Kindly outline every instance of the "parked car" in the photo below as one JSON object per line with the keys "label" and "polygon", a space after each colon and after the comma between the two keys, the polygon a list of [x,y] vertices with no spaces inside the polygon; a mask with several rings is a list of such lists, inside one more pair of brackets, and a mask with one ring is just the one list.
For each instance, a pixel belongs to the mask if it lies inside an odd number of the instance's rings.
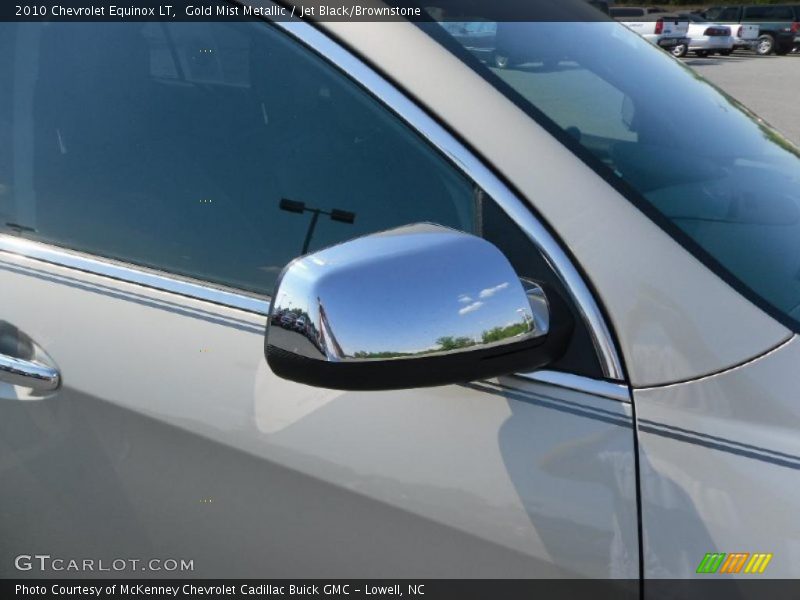
{"label": "parked car", "polygon": [[711,21],[727,24],[734,24],[757,23],[760,28],[759,42],[756,48],[757,53],[763,55],[773,54],[784,55],[792,51],[800,34],[800,5],[762,5],[726,6],[715,6],[704,11],[703,16]]}
{"label": "parked car", "polygon": [[[703,57],[715,54],[726,56],[732,53],[736,44],[736,38],[732,34],[731,27],[717,24],[708,21],[702,17],[692,14],[682,14],[678,17],[689,21],[688,35],[690,43],[677,45],[671,51],[676,56],[681,57],[692,51],[697,56]],[[754,43],[757,38],[758,26],[747,26],[755,29],[748,29],[747,35],[751,35]]]}
{"label": "parked car", "polygon": [[678,16],[658,14],[655,18],[651,12],[644,16],[614,16],[615,12],[611,10],[611,16],[636,33],[651,43],[665,49],[671,50],[677,47],[688,46],[689,40],[687,35],[689,27],[689,20]]}
{"label": "parked car", "polygon": [[[658,586],[675,578],[755,579],[751,567],[770,579],[800,577],[800,368],[800,152],[778,132],[666,54],[580,0],[524,3],[531,21],[507,33],[530,62],[498,70],[489,57],[478,59],[434,21],[372,23],[284,20],[0,23],[0,392],[0,577],[92,577],[93,573],[52,570],[35,553],[76,561],[142,558],[104,577],[301,578],[553,577],[628,580],[636,585],[624,598],[659,597]],[[320,220],[307,255],[297,256],[309,224],[278,208],[282,197],[356,212],[354,223]],[[475,22],[522,3],[425,0],[445,20],[450,10]],[[304,312],[312,338],[267,320],[284,309]],[[147,571],[152,556],[192,561],[193,570]],[[553,71],[538,66],[552,54],[569,59]]]}

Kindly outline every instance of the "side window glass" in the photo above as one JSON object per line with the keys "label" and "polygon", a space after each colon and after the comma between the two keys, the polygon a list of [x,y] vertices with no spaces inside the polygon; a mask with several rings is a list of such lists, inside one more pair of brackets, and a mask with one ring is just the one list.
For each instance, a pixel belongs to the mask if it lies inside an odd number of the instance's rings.
{"label": "side window glass", "polygon": [[745,7],[744,10],[744,20],[754,20],[764,18],[765,16],[764,7]]}
{"label": "side window glass", "polygon": [[708,19],[712,21],[717,19],[721,21],[738,21],[738,8],[728,8],[721,11],[718,16],[714,16],[709,12],[707,15]]}
{"label": "side window glass", "polygon": [[189,26],[181,25],[168,27],[164,22],[147,23],[142,28],[142,36],[146,39],[150,57],[150,76],[157,79],[178,80],[187,82],[237,86],[250,88],[250,64],[249,39],[244,32],[234,27],[220,27],[212,23],[194,23]]}
{"label": "side window glass", "polygon": [[755,20],[774,20],[778,21],[783,20],[793,20],[793,12],[790,7],[758,6],[753,7],[748,7],[744,8],[746,19]]}
{"label": "side window glass", "polygon": [[[6,84],[0,94],[0,130],[11,143],[0,149],[0,231],[258,293],[270,293],[280,269],[307,246],[311,250],[374,231],[419,221],[431,221],[467,231],[475,231],[474,186],[430,146],[361,88],[283,33],[260,22],[246,23],[145,23],[99,24],[64,23],[3,25],[1,66]],[[320,213],[310,233],[314,210]]]}
{"label": "side window glass", "polygon": [[[9,36],[11,25],[0,23],[0,140],[4,140],[0,145],[0,223],[6,223],[14,218],[11,212],[13,167],[12,138],[12,129],[11,116],[13,109],[12,104],[13,100],[9,83],[13,80],[14,70],[12,61],[2,59],[12,55],[13,45],[13,37]],[[4,230],[0,226],[0,231]]]}

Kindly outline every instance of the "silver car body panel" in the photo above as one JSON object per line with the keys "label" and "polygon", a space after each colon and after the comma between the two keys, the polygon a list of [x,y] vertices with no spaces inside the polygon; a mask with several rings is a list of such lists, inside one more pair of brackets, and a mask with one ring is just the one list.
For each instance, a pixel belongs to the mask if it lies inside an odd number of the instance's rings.
{"label": "silver car body panel", "polygon": [[782,346],[742,366],[711,377],[681,384],[634,391],[639,441],[643,523],[644,575],[649,578],[704,577],[695,571],[707,552],[773,553],[767,569],[757,577],[797,578],[800,545],[800,521],[795,517],[800,511],[800,408],[796,391],[800,385],[800,341],[796,336]]}
{"label": "silver car body panel", "polygon": [[56,396],[40,402],[15,402],[11,386],[0,387],[0,469],[8,527],[0,553],[0,574],[21,577],[42,574],[13,571],[13,556],[28,548],[68,557],[163,556],[194,559],[194,571],[169,576],[249,577],[496,577],[638,577],[638,547],[631,405],[518,377],[403,392],[342,392],[308,387],[282,380],[270,372],[263,357],[264,319],[259,315],[0,251],[0,286],[4,291],[2,315],[44,346],[64,377]]}

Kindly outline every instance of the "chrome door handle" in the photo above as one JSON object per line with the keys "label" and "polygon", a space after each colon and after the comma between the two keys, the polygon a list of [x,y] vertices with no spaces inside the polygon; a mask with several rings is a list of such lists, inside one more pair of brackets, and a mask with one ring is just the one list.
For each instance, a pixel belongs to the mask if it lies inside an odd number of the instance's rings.
{"label": "chrome door handle", "polygon": [[0,353],[0,381],[14,385],[22,386],[40,392],[54,391],[59,387],[61,378],[58,370],[38,362],[16,358]]}

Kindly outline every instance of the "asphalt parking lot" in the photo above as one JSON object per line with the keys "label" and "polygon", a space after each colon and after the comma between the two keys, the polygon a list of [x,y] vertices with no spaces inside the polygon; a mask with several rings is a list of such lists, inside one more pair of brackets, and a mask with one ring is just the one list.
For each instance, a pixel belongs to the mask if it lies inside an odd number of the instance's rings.
{"label": "asphalt parking lot", "polygon": [[728,57],[715,56],[708,58],[687,57],[684,61],[701,75],[737,99],[775,127],[796,144],[800,146],[800,53],[781,57],[773,56],[761,57],[751,53],[738,52]]}

